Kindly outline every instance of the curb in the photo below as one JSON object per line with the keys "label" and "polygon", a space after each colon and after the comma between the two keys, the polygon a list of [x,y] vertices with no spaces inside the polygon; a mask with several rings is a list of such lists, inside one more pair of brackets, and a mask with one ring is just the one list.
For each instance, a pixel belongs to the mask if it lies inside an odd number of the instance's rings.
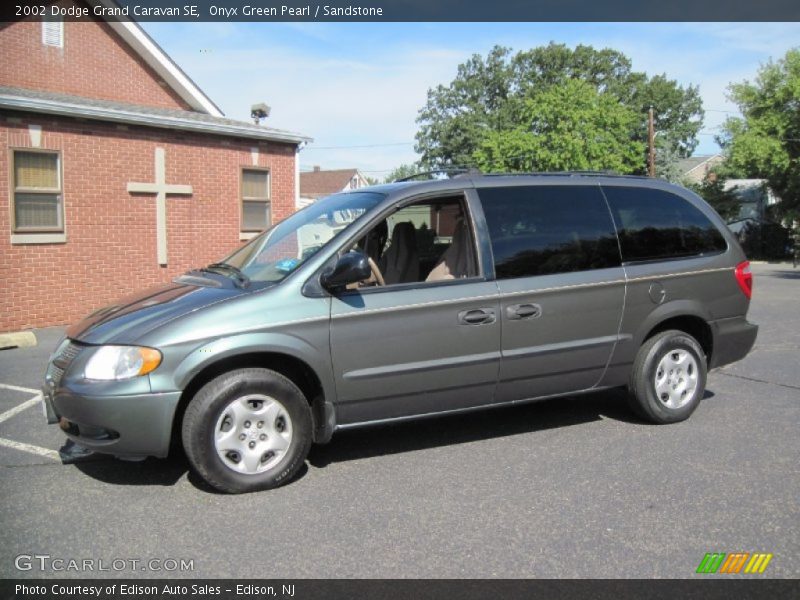
{"label": "curb", "polygon": [[21,331],[19,332],[0,333],[0,350],[25,347],[32,347],[37,345],[37,340],[35,334],[31,331]]}

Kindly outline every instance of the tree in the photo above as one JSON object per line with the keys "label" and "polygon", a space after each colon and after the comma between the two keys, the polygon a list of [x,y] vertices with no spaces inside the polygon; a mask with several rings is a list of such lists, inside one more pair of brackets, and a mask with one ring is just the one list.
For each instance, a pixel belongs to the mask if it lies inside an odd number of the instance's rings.
{"label": "tree", "polygon": [[780,216],[798,221],[800,217],[800,47],[788,51],[784,58],[777,61],[771,61],[761,67],[754,82],[746,81],[729,86],[730,99],[738,105],[742,117],[728,118],[723,126],[723,134],[717,139],[727,154],[726,168],[749,177],[766,179],[768,185],[781,200],[776,207]]}
{"label": "tree", "polygon": [[510,93],[511,73],[507,58],[510,50],[496,45],[484,59],[479,55],[474,55],[465,63],[458,66],[457,76],[448,86],[440,85],[433,89],[428,90],[427,103],[419,112],[417,122],[421,125],[416,137],[415,150],[422,155],[420,163],[428,168],[451,166],[472,166],[472,156],[482,132],[488,129],[499,129],[495,120],[500,117],[501,110]]}
{"label": "tree", "polygon": [[694,183],[686,186],[699,195],[715,209],[727,223],[739,216],[741,206],[741,202],[737,194],[737,188],[725,190],[725,178],[716,176],[704,179],[700,184]]}
{"label": "tree", "polygon": [[510,129],[484,131],[473,156],[479,168],[484,171],[612,170],[624,173],[630,173],[637,170],[645,145],[632,139],[639,119],[637,114],[629,108],[619,103],[618,98],[610,92],[601,92],[586,82],[574,78],[545,88],[539,92],[532,90],[514,109],[517,125]]}
{"label": "tree", "polygon": [[422,170],[417,164],[402,164],[391,171],[384,179],[384,183],[388,183],[414,175]]}
{"label": "tree", "polygon": [[[429,90],[425,106],[419,111],[416,149],[422,156],[421,163],[427,167],[456,166],[472,166],[474,153],[489,131],[510,131],[521,125],[518,118],[528,99],[544,92],[551,87],[563,85],[572,80],[579,80],[589,85],[599,94],[610,94],[616,97],[619,103],[638,115],[638,122],[631,134],[635,142],[647,142],[647,110],[651,104],[656,110],[656,128],[681,157],[689,156],[698,143],[696,137],[702,123],[703,111],[698,89],[691,86],[685,88],[663,75],[652,77],[632,70],[630,61],[624,54],[612,49],[601,49],[580,45],[573,49],[561,44],[552,44],[513,54],[510,49],[499,46],[494,47],[485,58],[476,54],[459,66],[455,79],[448,85],[440,85]],[[637,172],[644,172],[646,162],[643,150]]]}
{"label": "tree", "polygon": [[680,167],[679,161],[681,157],[680,154],[676,148],[676,144],[666,136],[658,135],[655,140],[656,151],[655,162],[656,177],[663,179],[676,184],[682,184],[684,175]]}

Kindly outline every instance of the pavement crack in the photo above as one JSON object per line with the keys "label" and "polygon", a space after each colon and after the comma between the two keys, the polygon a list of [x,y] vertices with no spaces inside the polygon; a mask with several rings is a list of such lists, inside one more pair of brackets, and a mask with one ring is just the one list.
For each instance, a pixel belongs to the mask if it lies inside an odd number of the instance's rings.
{"label": "pavement crack", "polygon": [[760,383],[768,384],[790,389],[796,390],[800,390],[800,386],[775,382],[770,381],[752,377],[730,373],[723,371],[719,371],[718,374],[734,378]]}

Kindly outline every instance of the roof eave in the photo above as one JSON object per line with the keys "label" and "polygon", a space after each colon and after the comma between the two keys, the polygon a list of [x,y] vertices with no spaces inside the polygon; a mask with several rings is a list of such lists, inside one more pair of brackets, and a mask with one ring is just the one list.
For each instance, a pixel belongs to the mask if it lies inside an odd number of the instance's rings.
{"label": "roof eave", "polygon": [[270,130],[259,131],[251,128],[231,125],[196,122],[163,115],[152,115],[99,107],[90,107],[67,103],[36,99],[7,96],[0,96],[0,107],[7,109],[55,115],[161,128],[174,129],[204,133],[295,144],[312,142],[312,138],[293,133]]}
{"label": "roof eave", "polygon": [[685,171],[685,176],[691,173],[697,169],[707,164],[716,158],[725,158],[720,154],[715,154],[707,157],[701,162],[696,165]]}
{"label": "roof eave", "polygon": [[[111,18],[104,20],[114,32],[118,34],[167,84],[176,93],[194,110],[219,117],[224,117],[224,113],[164,51],[144,30],[139,24],[134,21],[118,20]],[[113,0],[87,0],[93,5],[100,5],[107,8],[111,8],[120,6]]]}

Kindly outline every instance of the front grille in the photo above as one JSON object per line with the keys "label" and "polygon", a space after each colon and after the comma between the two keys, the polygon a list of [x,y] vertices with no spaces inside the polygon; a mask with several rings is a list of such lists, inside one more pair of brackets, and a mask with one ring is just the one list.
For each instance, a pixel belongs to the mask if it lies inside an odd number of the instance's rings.
{"label": "front grille", "polygon": [[57,387],[60,383],[65,371],[61,368],[54,364],[51,364],[48,369],[48,377],[53,383],[53,387]]}
{"label": "front grille", "polygon": [[80,345],[71,340],[64,348],[54,359],[55,362],[64,367],[68,366],[74,359],[82,349],[82,345]]}
{"label": "front grille", "polygon": [[48,367],[47,376],[53,387],[58,387],[63,377],[65,372],[69,366],[85,346],[76,342],[69,340],[54,358]]}

